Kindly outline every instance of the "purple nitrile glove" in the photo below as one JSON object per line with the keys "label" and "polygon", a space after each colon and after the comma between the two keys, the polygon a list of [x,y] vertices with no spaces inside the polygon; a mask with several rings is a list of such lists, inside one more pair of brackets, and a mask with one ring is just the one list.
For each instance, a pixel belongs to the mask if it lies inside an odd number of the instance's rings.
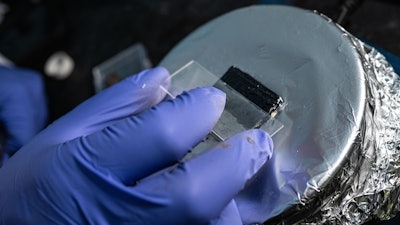
{"label": "purple nitrile glove", "polygon": [[91,98],[52,124],[16,153],[0,171],[0,224],[175,224],[241,224],[241,218],[233,199],[245,184],[270,157],[272,150],[271,140],[265,132],[258,130],[250,130],[237,135],[227,141],[200,155],[184,162],[179,162],[187,152],[205,138],[217,121],[223,110],[225,102],[225,94],[214,88],[198,88],[182,94],[175,99],[161,102],[165,95],[158,86],[164,86],[169,74],[164,68],[159,67],[128,78]]}
{"label": "purple nitrile glove", "polygon": [[2,127],[1,138],[3,142],[0,147],[0,167],[5,160],[25,144],[45,126],[47,119],[47,107],[43,82],[39,73],[30,70],[19,68],[0,66],[0,127]]}

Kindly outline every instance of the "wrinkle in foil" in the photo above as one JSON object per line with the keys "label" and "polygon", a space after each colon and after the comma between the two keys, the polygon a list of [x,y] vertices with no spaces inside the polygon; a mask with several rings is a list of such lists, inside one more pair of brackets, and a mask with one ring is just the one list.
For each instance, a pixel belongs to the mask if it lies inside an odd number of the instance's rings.
{"label": "wrinkle in foil", "polygon": [[[308,206],[301,206],[297,210],[301,211],[314,208],[314,213],[307,218],[297,221],[303,224],[362,224],[373,218],[385,220],[395,216],[399,210],[400,178],[400,79],[383,55],[376,50],[357,39],[339,27],[354,45],[358,52],[364,69],[367,91],[367,104],[365,108],[364,120],[359,130],[359,135],[353,145],[353,150],[342,170],[333,177],[333,181],[325,187],[323,192],[313,199],[307,199]],[[309,183],[310,189],[315,186],[312,179]],[[283,219],[280,224],[288,224]]]}

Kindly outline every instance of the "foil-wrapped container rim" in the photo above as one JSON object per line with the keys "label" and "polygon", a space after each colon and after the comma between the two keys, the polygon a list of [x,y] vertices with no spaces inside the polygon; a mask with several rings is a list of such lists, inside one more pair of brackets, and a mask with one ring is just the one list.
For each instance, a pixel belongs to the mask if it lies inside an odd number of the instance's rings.
{"label": "foil-wrapped container rim", "polygon": [[400,79],[390,64],[380,52],[355,37],[323,14],[315,12],[337,27],[355,47],[363,67],[367,90],[365,111],[362,123],[358,128],[359,134],[354,142],[352,150],[342,168],[333,176],[331,181],[316,195],[304,195],[299,204],[289,209],[277,217],[270,220],[265,223],[290,224],[362,224],[374,218],[384,220],[394,217],[400,209],[398,204],[400,193]]}

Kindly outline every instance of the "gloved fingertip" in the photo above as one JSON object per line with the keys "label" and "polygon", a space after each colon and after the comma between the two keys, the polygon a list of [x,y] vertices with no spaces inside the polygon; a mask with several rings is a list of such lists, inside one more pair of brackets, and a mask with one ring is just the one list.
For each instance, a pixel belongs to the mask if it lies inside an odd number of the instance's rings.
{"label": "gloved fingertip", "polygon": [[[165,91],[163,90],[168,90],[170,83],[170,75],[167,69],[163,67],[159,66],[154,68],[145,70],[139,73],[140,74],[133,75],[125,79],[129,83],[133,85],[137,93],[146,94],[142,96],[151,96],[150,102],[149,100],[150,105],[154,105],[161,101],[165,96]],[[121,88],[117,89],[121,91]]]}
{"label": "gloved fingertip", "polygon": [[271,138],[265,131],[257,129],[254,130],[250,130],[249,133],[252,134],[246,137],[247,141],[252,142],[253,140],[258,147],[259,153],[259,157],[256,163],[255,164],[254,173],[256,173],[265,163],[267,161],[272,157],[273,151],[273,142]]}
{"label": "gloved fingertip", "polygon": [[267,154],[268,159],[272,156],[273,150],[273,143],[272,139],[268,133],[262,130],[258,129],[254,132],[257,133],[258,140],[258,144],[261,150]]}
{"label": "gloved fingertip", "polygon": [[131,76],[127,78],[128,81],[139,85],[144,88],[145,88],[148,82],[150,81],[155,84],[165,86],[163,87],[168,87],[170,82],[169,75],[170,75],[167,69],[163,67],[159,66],[161,67],[157,67],[150,69],[145,70],[136,75],[136,74]]}
{"label": "gloved fingertip", "polygon": [[161,66],[156,66],[158,67],[155,67],[149,71],[153,71],[155,73],[159,73],[164,75],[165,76],[169,76],[169,72],[168,71],[165,67]]}
{"label": "gloved fingertip", "polygon": [[244,144],[240,151],[244,151],[248,158],[252,163],[250,163],[248,168],[251,176],[252,176],[272,157],[273,149],[273,143],[270,137],[265,131],[257,129],[251,129],[253,130],[248,130],[236,135],[231,138],[227,140],[227,143],[244,142]]}
{"label": "gloved fingertip", "polygon": [[169,72],[165,67],[159,66],[148,71],[148,75],[152,76],[156,81],[156,85],[158,85],[158,87],[155,87],[158,89],[157,92],[160,100],[164,98],[166,94],[169,94],[164,90],[168,90],[170,86],[171,81],[171,77]]}
{"label": "gloved fingertip", "polygon": [[202,88],[205,92],[207,94],[213,95],[217,97],[218,98],[225,98],[226,96],[225,92],[221,91],[221,90],[211,86],[206,86],[208,87],[202,87]]}
{"label": "gloved fingertip", "polygon": [[214,87],[201,87],[203,88],[199,88],[204,92],[204,96],[205,94],[215,106],[218,110],[223,111],[226,101],[226,94],[222,91]]}
{"label": "gloved fingertip", "polygon": [[146,71],[146,74],[152,76],[152,77],[156,77],[156,79],[160,81],[160,85],[165,86],[163,87],[168,87],[170,82],[170,74],[166,68],[161,66],[158,66]]}

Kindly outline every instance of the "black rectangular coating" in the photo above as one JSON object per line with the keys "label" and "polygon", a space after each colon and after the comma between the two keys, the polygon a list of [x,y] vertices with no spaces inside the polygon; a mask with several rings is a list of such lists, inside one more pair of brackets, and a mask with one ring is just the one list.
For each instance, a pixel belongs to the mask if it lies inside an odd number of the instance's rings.
{"label": "black rectangular coating", "polygon": [[269,89],[263,85],[251,76],[248,74],[242,71],[236,67],[232,66],[227,71],[222,77],[221,80],[227,84],[249,100],[255,104],[263,110],[271,115],[274,112],[279,108],[282,103],[282,98],[274,92]]}

